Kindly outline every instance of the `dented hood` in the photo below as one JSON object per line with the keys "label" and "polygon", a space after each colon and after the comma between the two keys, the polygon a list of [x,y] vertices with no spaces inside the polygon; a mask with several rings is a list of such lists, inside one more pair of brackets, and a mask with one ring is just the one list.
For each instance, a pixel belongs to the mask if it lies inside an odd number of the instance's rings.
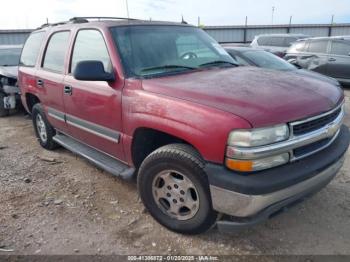
{"label": "dented hood", "polygon": [[0,66],[0,75],[10,78],[12,78],[17,79],[18,75],[18,66]]}
{"label": "dented hood", "polygon": [[338,87],[327,82],[305,76],[277,71],[263,69],[252,67],[238,67],[234,68],[221,68],[199,71],[173,76],[142,80],[144,90],[193,102],[211,107],[234,114],[243,118],[250,122],[253,127],[261,127],[293,121],[316,115],[329,110],[333,108],[343,100],[343,91]]}

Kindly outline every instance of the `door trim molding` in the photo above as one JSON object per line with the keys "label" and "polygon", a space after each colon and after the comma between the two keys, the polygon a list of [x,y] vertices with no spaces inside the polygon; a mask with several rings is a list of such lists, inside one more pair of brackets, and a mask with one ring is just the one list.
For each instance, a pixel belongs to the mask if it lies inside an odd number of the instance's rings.
{"label": "door trim molding", "polygon": [[48,115],[58,120],[65,122],[70,125],[90,133],[108,140],[117,143],[119,143],[120,139],[120,132],[112,130],[112,129],[96,124],[74,116],[69,114],[63,114],[65,113],[59,111],[52,108],[48,108]]}

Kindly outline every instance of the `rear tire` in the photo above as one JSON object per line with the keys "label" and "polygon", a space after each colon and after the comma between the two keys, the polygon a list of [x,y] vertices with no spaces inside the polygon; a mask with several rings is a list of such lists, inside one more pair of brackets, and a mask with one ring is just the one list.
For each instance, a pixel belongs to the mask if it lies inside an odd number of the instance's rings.
{"label": "rear tire", "polygon": [[38,139],[41,146],[46,149],[51,150],[52,150],[58,147],[58,145],[54,142],[53,138],[56,134],[55,130],[48,121],[45,114],[41,104],[38,103],[33,106],[32,113],[33,126],[34,126],[35,133]]}
{"label": "rear tire", "polygon": [[199,154],[193,147],[183,144],[172,144],[160,148],[149,155],[143,162],[139,170],[138,179],[138,189],[142,200],[149,213],[161,224],[171,230],[179,233],[188,234],[197,234],[205,232],[213,226],[217,218],[217,214],[212,208],[211,199],[208,180],[204,168],[205,163]]}
{"label": "rear tire", "polygon": [[0,117],[4,117],[9,115],[9,111],[10,110],[6,109],[5,110],[4,103],[5,94],[0,92]]}

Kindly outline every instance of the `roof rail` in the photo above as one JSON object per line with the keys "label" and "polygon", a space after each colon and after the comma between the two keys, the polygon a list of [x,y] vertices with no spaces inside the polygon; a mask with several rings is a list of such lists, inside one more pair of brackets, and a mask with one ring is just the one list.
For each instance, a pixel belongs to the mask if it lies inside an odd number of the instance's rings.
{"label": "roof rail", "polygon": [[61,25],[72,23],[88,23],[90,19],[91,20],[128,20],[132,21],[139,20],[139,19],[132,18],[116,17],[94,17],[90,16],[92,17],[74,17],[68,20],[69,21],[65,21],[54,23],[47,23],[43,24],[39,27],[36,29],[42,29],[46,27],[52,26],[56,26]]}
{"label": "roof rail", "polygon": [[96,17],[90,16],[92,17],[74,17],[68,20],[71,22],[76,23],[90,22],[88,21],[90,20],[140,20],[138,19],[133,18],[117,17]]}

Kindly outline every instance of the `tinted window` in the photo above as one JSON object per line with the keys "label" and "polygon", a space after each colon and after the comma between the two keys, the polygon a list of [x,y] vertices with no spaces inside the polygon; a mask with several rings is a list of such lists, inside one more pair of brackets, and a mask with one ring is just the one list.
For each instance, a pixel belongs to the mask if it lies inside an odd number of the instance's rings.
{"label": "tinted window", "polygon": [[332,44],[331,53],[337,55],[346,55],[346,56],[350,55],[350,41],[333,41]]}
{"label": "tinted window", "polygon": [[256,66],[264,68],[279,70],[285,71],[296,70],[294,66],[290,64],[286,61],[269,52],[263,51],[247,51],[242,54],[246,57],[246,58],[253,62]]}
{"label": "tinted window", "polygon": [[16,66],[18,65],[21,52],[22,49],[20,48],[11,48],[7,49],[0,49],[0,66]]}
{"label": "tinted window", "polygon": [[312,53],[327,53],[327,51],[328,41],[313,41],[309,43],[309,46],[308,51]]}
{"label": "tinted window", "polygon": [[66,53],[68,48],[69,36],[70,32],[64,31],[66,32],[60,32],[56,33],[51,36],[46,50],[45,57],[43,63],[43,68],[51,70],[58,72],[63,72],[64,70],[64,64]]}
{"label": "tinted window", "polygon": [[105,72],[112,72],[112,67],[110,59],[106,45],[104,39],[102,35],[99,31],[95,30],[82,30],[79,31],[75,41],[72,59],[71,66],[71,72],[73,72],[76,66],[80,61],[93,60],[101,61],[104,65]]}
{"label": "tinted window", "polygon": [[35,66],[37,58],[39,54],[40,49],[44,35],[44,32],[37,32],[31,34],[26,41],[26,42],[23,49],[20,61],[20,64],[24,66]]}

